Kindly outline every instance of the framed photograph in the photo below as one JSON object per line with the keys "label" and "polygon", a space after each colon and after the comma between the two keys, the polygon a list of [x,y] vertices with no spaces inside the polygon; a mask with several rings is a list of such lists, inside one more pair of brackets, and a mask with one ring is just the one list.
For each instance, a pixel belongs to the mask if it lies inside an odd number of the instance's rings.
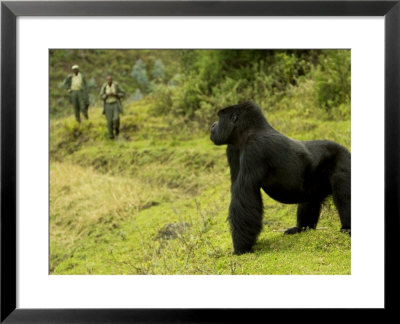
{"label": "framed photograph", "polygon": [[399,76],[400,1],[152,1],[34,2],[2,1],[1,100],[1,323],[35,322],[232,322],[239,315],[258,316],[274,309],[394,309],[393,295],[399,284],[391,255],[399,229],[399,133]]}

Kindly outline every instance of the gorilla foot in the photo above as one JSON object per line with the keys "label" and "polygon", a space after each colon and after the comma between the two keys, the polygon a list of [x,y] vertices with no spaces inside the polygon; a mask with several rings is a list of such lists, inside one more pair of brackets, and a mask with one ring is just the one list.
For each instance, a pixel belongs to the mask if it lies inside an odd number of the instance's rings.
{"label": "gorilla foot", "polygon": [[351,238],[351,229],[347,228],[342,228],[340,231],[343,233],[347,233]]}
{"label": "gorilla foot", "polygon": [[247,253],[253,253],[253,249],[251,248],[235,248],[233,254],[236,255],[241,255]]}
{"label": "gorilla foot", "polygon": [[284,234],[285,235],[296,234],[310,229],[314,229],[317,227],[313,226],[309,226],[301,227],[296,226],[291,228],[290,228],[285,231]]}
{"label": "gorilla foot", "polygon": [[253,253],[253,251],[251,250],[247,250],[249,251],[235,251],[234,250],[233,255],[237,255],[237,256],[247,253]]}
{"label": "gorilla foot", "polygon": [[287,235],[296,234],[301,232],[305,229],[296,226],[291,228],[290,228],[285,231],[284,234],[285,235]]}

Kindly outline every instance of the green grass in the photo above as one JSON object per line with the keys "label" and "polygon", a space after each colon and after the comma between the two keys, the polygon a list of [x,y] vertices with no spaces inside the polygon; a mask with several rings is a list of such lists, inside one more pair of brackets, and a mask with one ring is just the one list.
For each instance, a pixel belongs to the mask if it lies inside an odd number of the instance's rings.
{"label": "green grass", "polygon": [[[229,172],[225,156],[225,147],[214,146],[210,141],[207,133],[198,127],[167,116],[154,116],[151,112],[152,102],[143,101],[127,106],[121,120],[121,141],[107,140],[106,122],[99,107],[91,108],[89,121],[85,121],[79,126],[72,117],[52,119],[50,125],[50,274],[305,274],[351,274],[351,241],[348,236],[339,232],[340,222],[332,201],[328,199],[323,207],[319,224],[320,230],[313,230],[290,236],[283,236],[281,230],[294,225],[296,220],[296,205],[279,204],[264,194],[264,228],[258,239],[254,253],[237,256],[232,255],[232,246],[227,218],[230,195]],[[267,112],[270,123],[277,129],[290,137],[302,140],[327,139],[337,141],[350,149],[350,121],[333,121],[296,108]],[[165,235],[168,224],[176,224],[176,235]]]}

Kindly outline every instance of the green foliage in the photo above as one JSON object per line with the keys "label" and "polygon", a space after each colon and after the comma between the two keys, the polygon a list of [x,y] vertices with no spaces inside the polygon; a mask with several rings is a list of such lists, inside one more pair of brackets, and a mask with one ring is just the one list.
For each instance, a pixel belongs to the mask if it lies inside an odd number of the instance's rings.
{"label": "green foliage", "polygon": [[154,79],[160,82],[164,80],[165,78],[165,68],[162,62],[163,61],[159,59],[154,62],[154,66],[152,71],[151,73]]}
{"label": "green foliage", "polygon": [[176,110],[173,94],[174,90],[174,86],[170,86],[162,84],[155,85],[154,92],[152,95],[153,100],[154,98],[153,110],[153,114],[158,115],[162,115],[171,114],[174,109]]}
{"label": "green foliage", "polygon": [[[181,57],[181,65],[185,70],[173,86],[156,87],[152,96],[157,99],[154,109],[155,114],[169,112],[177,116],[182,115],[197,121],[208,123],[215,117],[215,113],[223,107],[247,100],[253,100],[269,110],[280,108],[282,103],[293,90],[308,80],[316,80],[308,89],[307,97],[311,97],[309,111],[316,111],[321,108],[331,107],[323,110],[330,115],[335,112],[340,117],[346,119],[350,118],[349,105],[350,88],[346,88],[346,84],[342,84],[342,79],[335,77],[341,75],[350,83],[350,59],[348,51],[286,50],[272,51],[250,50],[199,50],[194,52],[184,52]],[[343,65],[343,59],[349,64]],[[324,105],[319,104],[324,101]]]}
{"label": "green foliage", "polygon": [[350,50],[326,50],[320,57],[320,65],[316,66],[312,74],[315,81],[315,88],[318,104],[326,110],[330,112],[336,108],[339,110],[339,114],[349,117],[350,111],[348,110],[344,111],[345,107],[350,103],[351,97],[351,76],[350,72],[351,68],[351,63]]}
{"label": "green foliage", "polygon": [[143,92],[147,92],[149,88],[149,80],[147,75],[146,64],[142,61],[144,60],[138,59],[132,69],[131,75],[132,77],[135,81],[137,85],[141,90]]}
{"label": "green foliage", "polygon": [[350,119],[350,88],[351,80],[350,69],[351,59],[349,50],[155,50],[50,50],[50,114],[55,115],[68,115],[72,109],[68,102],[65,89],[61,88],[62,81],[70,71],[71,64],[78,63],[87,76],[91,106],[100,104],[98,93],[99,88],[107,74],[112,74],[126,91],[126,102],[137,101],[149,95],[154,104],[152,114],[168,114],[176,118],[183,117],[187,120],[208,125],[215,117],[215,113],[223,107],[251,99],[268,111],[284,109],[290,95],[306,82],[307,86],[302,88],[303,93],[307,98],[309,105],[306,109],[309,113],[325,114],[327,119],[333,116],[343,119]]}

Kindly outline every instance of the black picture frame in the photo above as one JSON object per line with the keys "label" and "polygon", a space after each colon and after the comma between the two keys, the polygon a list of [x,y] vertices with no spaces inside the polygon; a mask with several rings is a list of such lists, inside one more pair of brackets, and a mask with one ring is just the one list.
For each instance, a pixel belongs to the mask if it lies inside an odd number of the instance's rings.
{"label": "black picture frame", "polygon": [[[16,287],[16,195],[17,191],[16,174],[16,130],[16,43],[17,39],[16,20],[18,16],[385,16],[385,177],[385,305],[384,309],[386,313],[397,308],[396,296],[399,286],[399,276],[394,261],[398,256],[397,246],[400,232],[399,201],[400,113],[399,109],[400,93],[400,0],[388,1],[260,1],[118,1],[62,2],[58,1],[26,2],[5,1],[1,3],[1,296],[0,323],[129,323],[164,323],[235,322],[240,319],[240,315],[251,316],[254,320],[278,310],[240,310],[216,309],[212,310],[180,309],[16,309],[17,292]],[[303,310],[295,310],[296,317]]]}

